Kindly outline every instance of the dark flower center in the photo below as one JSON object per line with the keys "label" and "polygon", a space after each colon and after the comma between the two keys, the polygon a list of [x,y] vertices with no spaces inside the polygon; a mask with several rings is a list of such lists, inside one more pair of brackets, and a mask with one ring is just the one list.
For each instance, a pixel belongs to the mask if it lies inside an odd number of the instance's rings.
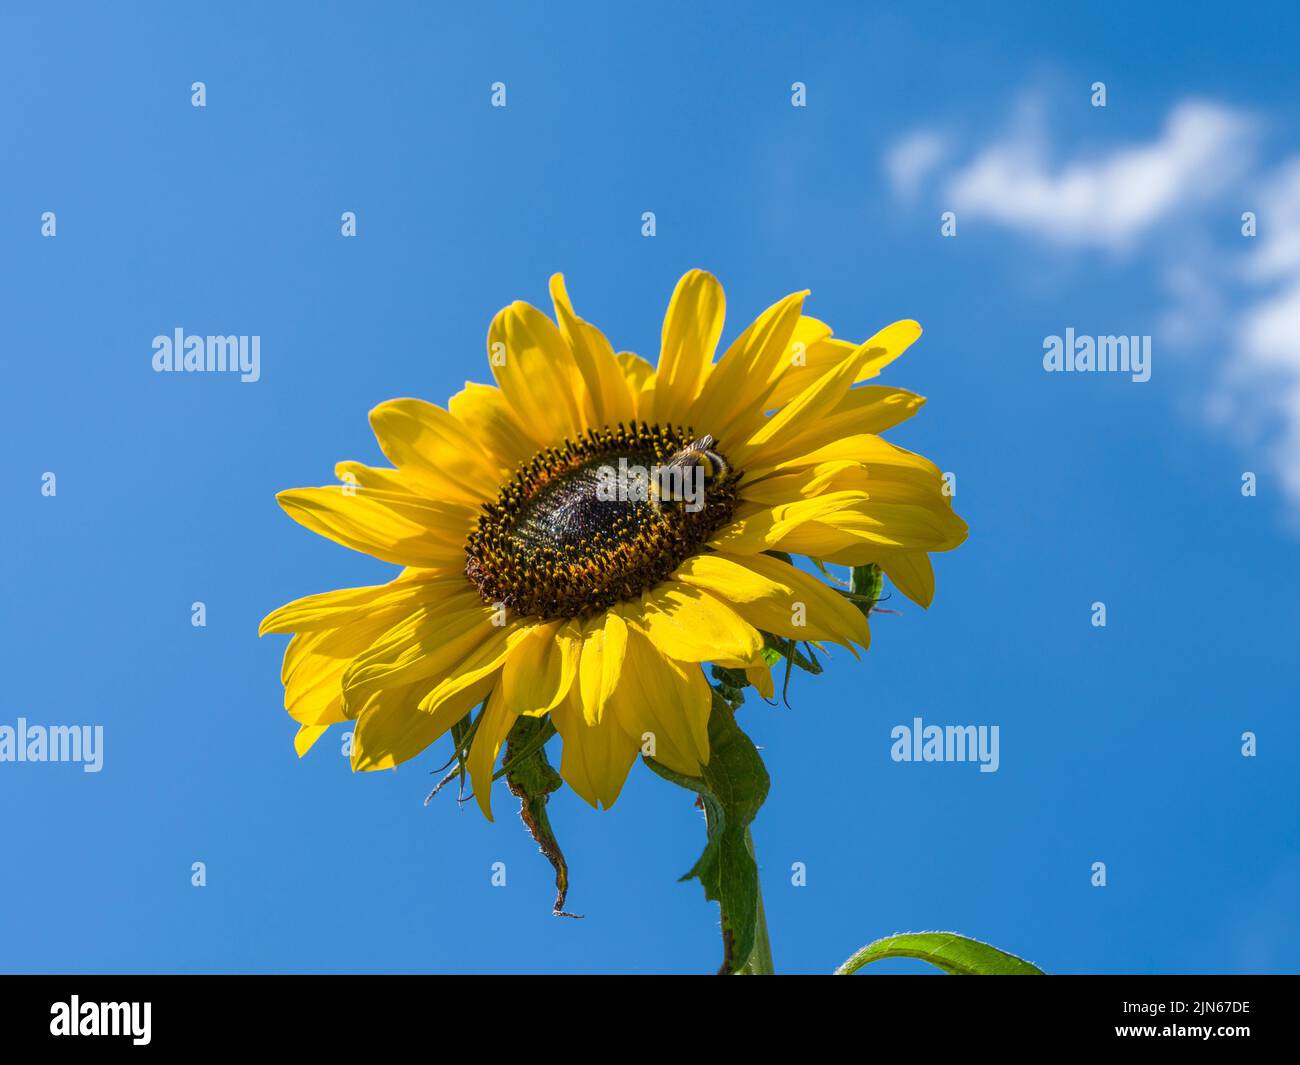
{"label": "dark flower center", "polygon": [[698,442],[682,427],[621,423],[616,427],[588,431],[584,436],[544,450],[522,465],[494,503],[486,505],[466,545],[466,573],[487,604],[502,604],[518,615],[544,618],[583,617],[637,596],[667,578],[687,558],[702,551],[706,541],[731,518],[736,505],[739,474],[731,470],[710,438]]}

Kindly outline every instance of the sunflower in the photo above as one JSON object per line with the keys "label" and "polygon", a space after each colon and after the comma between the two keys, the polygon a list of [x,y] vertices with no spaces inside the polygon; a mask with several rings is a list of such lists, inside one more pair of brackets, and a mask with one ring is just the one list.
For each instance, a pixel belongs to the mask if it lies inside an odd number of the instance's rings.
{"label": "sunflower", "polygon": [[[608,808],[616,801],[634,759],[644,751],[676,773],[697,777],[709,759],[710,690],[703,663],[739,670],[769,700],[772,637],[866,648],[870,637],[866,616],[848,597],[790,561],[797,554],[824,564],[878,565],[904,595],[927,607],[935,589],[928,553],[953,549],[967,536],[935,464],[878,436],[916,412],[925,400],[903,389],[866,384],[921,335],[915,321],[897,321],[859,345],[834,338],[828,325],[802,313],[806,291],[789,295],[766,310],[713,361],[723,327],[724,293],[713,275],[694,269],[678,282],[665,315],[658,366],[613,348],[602,332],[574,312],[560,274],[549,281],[556,320],[523,301],[499,311],[488,330],[488,356],[496,386],[469,383],[443,407],[409,397],[385,402],[369,413],[375,436],[392,469],[344,461],[335,468],[341,484],[284,491],[276,497],[286,512],[307,529],[404,569],[388,584],[309,595],[279,608],[262,621],[261,633],[292,633],[282,667],[286,710],[300,725],[294,746],[302,756],[332,723],[353,721],[352,769],[383,770],[413,758],[480,706],[467,759],[475,797],[490,819],[490,783],[500,750],[520,716],[549,717],[562,741],[561,777],[591,805]],[[654,470],[648,491],[610,495],[610,470]],[[666,469],[698,489],[692,498],[663,490]]]}

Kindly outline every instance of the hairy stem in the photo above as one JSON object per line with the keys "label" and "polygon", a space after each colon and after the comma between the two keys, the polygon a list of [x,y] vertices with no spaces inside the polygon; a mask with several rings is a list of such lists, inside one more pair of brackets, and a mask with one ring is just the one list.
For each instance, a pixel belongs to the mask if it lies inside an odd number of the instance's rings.
{"label": "hairy stem", "polygon": [[[754,946],[749,959],[742,971],[749,975],[774,975],[775,971],[760,884],[757,889],[757,916],[755,932]],[[751,856],[755,856],[752,835],[747,827],[746,832],[746,844]]]}

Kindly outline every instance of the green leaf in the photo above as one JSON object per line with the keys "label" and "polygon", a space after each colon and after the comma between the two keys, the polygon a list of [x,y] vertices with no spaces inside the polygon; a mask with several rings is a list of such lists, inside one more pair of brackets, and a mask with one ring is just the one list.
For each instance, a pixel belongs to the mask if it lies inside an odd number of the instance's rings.
{"label": "green leaf", "polygon": [[492,778],[494,782],[502,777],[507,776],[531,757],[556,735],[557,730],[548,715],[542,722],[540,728],[531,728],[528,741],[509,757],[494,774]]}
{"label": "green leaf", "polygon": [[782,700],[788,705],[788,692],[793,666],[797,665],[802,669],[814,675],[822,673],[823,669],[812,650],[812,644],[805,642],[804,646],[809,649],[807,656],[798,649],[798,641],[793,640],[760,630],[765,642],[762,651],[763,660],[772,668],[782,659],[786,660],[781,689]]}
{"label": "green leaf", "polygon": [[[822,668],[815,658],[806,656],[798,650],[798,641],[762,631],[765,643],[762,653],[766,662],[772,655],[786,658],[788,662],[814,675],[822,673]],[[775,664],[776,658],[772,658],[768,665]]]}
{"label": "green leaf", "polygon": [[454,723],[451,728],[451,733],[454,749],[454,757],[459,784],[460,792],[463,796],[466,777],[466,761],[470,745],[473,737],[474,727],[471,723],[471,717],[467,714]]}
{"label": "green leaf", "polygon": [[869,963],[887,958],[907,957],[923,960],[951,975],[1044,975],[1043,971],[1025,960],[984,943],[955,933],[945,932],[924,932],[899,934],[878,940],[861,949],[836,970],[835,975],[851,975]]}
{"label": "green leaf", "polygon": [[754,953],[760,908],[758,869],[747,840],[748,828],[768,794],[769,777],[755,746],[736,724],[732,709],[715,689],[709,725],[710,759],[701,778],[684,776],[647,757],[646,764],[659,775],[698,794],[706,815],[707,841],[699,860],[681,879],[699,878],[708,900],[720,903],[724,951],[721,973],[736,974],[745,969]]}
{"label": "green leaf", "polygon": [[555,916],[574,917],[580,916],[564,910],[569,885],[567,864],[550,824],[546,808],[550,794],[562,787],[562,778],[549,763],[543,746],[555,730],[535,717],[525,715],[519,718],[507,737],[504,764],[508,788],[520,801],[520,817],[542,852],[551,864],[555,873],[556,897],[552,910]]}
{"label": "green leaf", "polygon": [[712,676],[716,682],[715,691],[721,695],[733,711],[739,708],[744,702],[744,690],[749,682],[743,669],[712,665],[711,670]]}
{"label": "green leaf", "polygon": [[875,563],[852,567],[849,592],[841,592],[854,603],[864,615],[869,615],[876,602],[880,599],[883,588],[883,571]]}
{"label": "green leaf", "polygon": [[459,802],[465,801],[465,786],[468,752],[486,704],[486,698],[480,706],[478,715],[471,724],[471,715],[467,715],[451,726],[451,734],[453,745],[453,756],[441,767],[432,771],[436,773],[444,772],[454,764],[455,768],[440,779],[423,801],[427,807],[435,796],[454,779],[459,779]]}

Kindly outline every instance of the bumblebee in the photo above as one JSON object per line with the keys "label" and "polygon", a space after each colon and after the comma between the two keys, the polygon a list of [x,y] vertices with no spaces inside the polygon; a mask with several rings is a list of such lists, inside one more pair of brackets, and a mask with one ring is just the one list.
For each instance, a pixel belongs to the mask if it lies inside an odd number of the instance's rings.
{"label": "bumblebee", "polygon": [[665,469],[684,468],[694,464],[702,467],[706,484],[716,479],[724,479],[730,472],[730,466],[724,457],[714,450],[717,440],[711,435],[707,435],[692,442],[674,454],[665,465]]}
{"label": "bumblebee", "polygon": [[[703,493],[711,485],[729,476],[731,468],[726,459],[714,449],[717,442],[712,435],[707,435],[693,441],[672,455],[651,480],[648,493],[648,503],[661,515],[664,503],[685,503],[687,510],[694,512],[704,505]],[[701,470],[699,485],[702,494],[697,498],[693,498],[691,490],[695,481],[693,469]]]}

